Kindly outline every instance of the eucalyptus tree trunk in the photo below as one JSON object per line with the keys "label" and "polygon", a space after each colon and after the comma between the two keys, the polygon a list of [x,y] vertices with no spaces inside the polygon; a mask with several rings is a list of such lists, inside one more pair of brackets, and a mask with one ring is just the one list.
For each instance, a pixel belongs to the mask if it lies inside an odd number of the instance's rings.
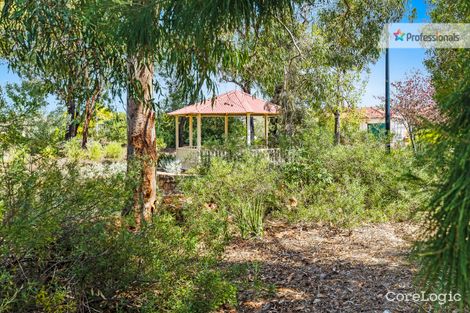
{"label": "eucalyptus tree trunk", "polygon": [[339,110],[335,110],[334,115],[334,144],[336,145],[340,144],[341,137],[340,128],[340,112]]}
{"label": "eucalyptus tree trunk", "polygon": [[84,150],[87,146],[88,141],[89,125],[90,123],[93,115],[95,104],[99,95],[99,88],[94,90],[94,92],[90,99],[86,100],[85,113],[83,124],[82,142],[81,146]]}
{"label": "eucalyptus tree trunk", "polygon": [[75,102],[73,98],[69,98],[66,103],[67,108],[68,122],[66,131],[65,136],[65,140],[70,140],[75,137],[76,137],[78,129],[77,114],[77,107]]}
{"label": "eucalyptus tree trunk", "polygon": [[149,222],[155,209],[156,193],[156,164],[157,158],[155,124],[155,113],[151,102],[154,70],[153,63],[134,56],[128,58],[128,64],[129,86],[127,104],[127,155],[128,173],[136,174],[135,176],[137,180],[132,201],[131,207],[123,212],[124,216],[132,212],[134,215],[136,228],[139,229],[143,221]]}

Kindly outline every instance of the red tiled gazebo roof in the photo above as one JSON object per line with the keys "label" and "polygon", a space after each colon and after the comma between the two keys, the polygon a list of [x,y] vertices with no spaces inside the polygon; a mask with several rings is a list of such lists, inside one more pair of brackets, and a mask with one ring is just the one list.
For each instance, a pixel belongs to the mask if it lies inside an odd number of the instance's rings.
{"label": "red tiled gazebo roof", "polygon": [[254,115],[279,115],[279,110],[278,106],[271,103],[255,97],[242,91],[234,90],[236,91],[231,91],[218,96],[213,99],[208,99],[202,102],[190,105],[167,114],[175,116],[186,115],[241,115],[243,116],[247,114]]}

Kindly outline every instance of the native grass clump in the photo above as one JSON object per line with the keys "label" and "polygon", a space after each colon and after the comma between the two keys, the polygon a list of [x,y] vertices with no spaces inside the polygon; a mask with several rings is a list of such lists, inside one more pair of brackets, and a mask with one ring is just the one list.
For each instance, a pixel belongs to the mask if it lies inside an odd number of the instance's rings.
{"label": "native grass clump", "polygon": [[280,199],[277,193],[277,185],[278,173],[266,159],[252,156],[247,153],[236,159],[227,160],[219,158],[214,158],[200,169],[200,175],[182,181],[181,188],[189,203],[187,205],[193,208],[201,208],[208,207],[222,215],[226,215],[230,222],[231,220],[242,237],[261,236],[263,232],[263,222],[267,213],[278,208]]}

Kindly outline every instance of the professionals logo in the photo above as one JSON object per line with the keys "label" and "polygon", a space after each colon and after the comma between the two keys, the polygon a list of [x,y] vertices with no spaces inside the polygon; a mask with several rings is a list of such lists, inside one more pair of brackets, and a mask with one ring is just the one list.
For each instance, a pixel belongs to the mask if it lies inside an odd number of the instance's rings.
{"label": "professionals logo", "polygon": [[381,48],[440,48],[470,48],[470,23],[390,23],[384,25],[379,44]]}
{"label": "professionals logo", "polygon": [[395,37],[395,41],[403,41],[404,39],[404,37],[406,33],[403,33],[399,28],[397,31],[393,33]]}

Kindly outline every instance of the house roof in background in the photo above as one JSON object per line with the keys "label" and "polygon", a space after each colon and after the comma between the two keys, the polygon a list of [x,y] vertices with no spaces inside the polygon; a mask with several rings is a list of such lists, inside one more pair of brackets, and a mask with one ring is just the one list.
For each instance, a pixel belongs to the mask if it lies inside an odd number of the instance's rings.
{"label": "house roof in background", "polygon": [[373,107],[365,107],[360,109],[361,113],[365,115],[363,116],[368,119],[378,119],[385,118],[384,110],[382,109],[377,108]]}
{"label": "house roof in background", "polygon": [[184,115],[241,115],[243,116],[247,114],[256,115],[279,115],[279,107],[272,103],[255,97],[242,91],[234,90],[220,95],[212,99],[208,99],[204,101],[184,107],[175,111],[169,113],[167,114],[175,116]]}
{"label": "house roof in background", "polygon": [[[385,119],[385,114],[384,109],[383,109],[376,107],[364,107],[359,109],[362,115],[363,113],[363,118],[368,120],[381,119]],[[391,118],[394,119],[400,119],[400,117],[396,115],[392,110],[391,113]]]}

